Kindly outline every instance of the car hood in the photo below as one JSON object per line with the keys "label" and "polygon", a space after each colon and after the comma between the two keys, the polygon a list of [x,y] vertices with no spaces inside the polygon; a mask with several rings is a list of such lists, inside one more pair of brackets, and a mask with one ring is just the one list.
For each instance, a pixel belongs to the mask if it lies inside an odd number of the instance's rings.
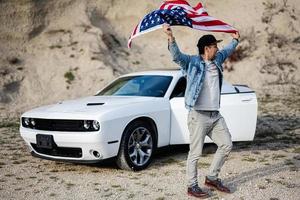
{"label": "car hood", "polygon": [[46,114],[55,113],[86,114],[104,113],[117,108],[121,106],[128,105],[150,101],[154,101],[155,97],[146,97],[126,96],[128,97],[122,96],[92,96],[88,97],[72,100],[63,101],[56,104],[40,107],[29,111],[23,114],[26,116],[36,117]]}

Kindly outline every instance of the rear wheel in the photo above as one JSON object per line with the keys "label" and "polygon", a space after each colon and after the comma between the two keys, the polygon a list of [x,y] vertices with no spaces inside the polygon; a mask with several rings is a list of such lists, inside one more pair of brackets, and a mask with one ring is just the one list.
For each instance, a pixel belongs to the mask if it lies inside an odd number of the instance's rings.
{"label": "rear wheel", "polygon": [[153,129],[148,123],[141,121],[135,121],[127,127],[124,133],[120,146],[119,152],[117,158],[117,164],[121,169],[132,170],[140,170],[144,169],[151,163],[156,144],[155,134]]}

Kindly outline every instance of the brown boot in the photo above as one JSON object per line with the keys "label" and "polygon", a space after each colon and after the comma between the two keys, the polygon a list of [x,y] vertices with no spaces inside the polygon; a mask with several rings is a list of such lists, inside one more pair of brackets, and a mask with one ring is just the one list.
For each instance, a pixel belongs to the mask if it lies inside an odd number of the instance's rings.
{"label": "brown boot", "polygon": [[193,196],[199,198],[205,198],[209,197],[209,194],[206,192],[202,191],[200,187],[198,185],[194,185],[196,186],[188,187],[188,195]]}
{"label": "brown boot", "polygon": [[222,192],[229,193],[231,193],[230,189],[222,184],[221,179],[211,180],[206,177],[205,180],[205,185],[210,186],[208,187],[212,187]]}

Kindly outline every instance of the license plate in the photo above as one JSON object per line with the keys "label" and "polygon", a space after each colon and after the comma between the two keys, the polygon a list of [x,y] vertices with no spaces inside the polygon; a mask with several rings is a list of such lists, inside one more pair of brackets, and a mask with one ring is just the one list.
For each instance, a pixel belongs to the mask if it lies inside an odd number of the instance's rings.
{"label": "license plate", "polygon": [[37,134],[36,137],[37,144],[36,144],[38,148],[41,148],[52,149],[54,145],[52,144],[54,144],[54,140],[52,135],[49,135]]}

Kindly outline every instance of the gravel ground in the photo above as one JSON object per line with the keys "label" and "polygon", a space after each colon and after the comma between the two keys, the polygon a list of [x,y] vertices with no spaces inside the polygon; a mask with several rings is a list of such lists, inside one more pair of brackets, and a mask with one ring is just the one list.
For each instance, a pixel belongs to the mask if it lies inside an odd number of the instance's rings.
{"label": "gravel ground", "polygon": [[[156,200],[175,199],[194,199],[186,195],[185,176],[185,163],[188,150],[188,146],[179,146],[163,149],[156,155],[153,162],[147,170],[136,172],[119,170],[112,161],[94,165],[80,165],[44,160],[32,157],[26,147],[18,132],[18,123],[12,122],[2,122],[0,127],[0,199],[152,199]],[[264,199],[273,200],[300,199],[300,176],[299,172],[300,162],[300,134],[297,122],[295,128],[276,135],[267,136],[260,134],[252,143],[235,143],[234,148],[220,175],[224,181],[232,190],[233,194],[224,194],[210,189],[211,197],[208,199]],[[200,183],[206,190],[210,190],[203,185],[204,177],[208,171],[209,165],[212,160],[215,146],[206,144],[204,154],[199,164]]]}

